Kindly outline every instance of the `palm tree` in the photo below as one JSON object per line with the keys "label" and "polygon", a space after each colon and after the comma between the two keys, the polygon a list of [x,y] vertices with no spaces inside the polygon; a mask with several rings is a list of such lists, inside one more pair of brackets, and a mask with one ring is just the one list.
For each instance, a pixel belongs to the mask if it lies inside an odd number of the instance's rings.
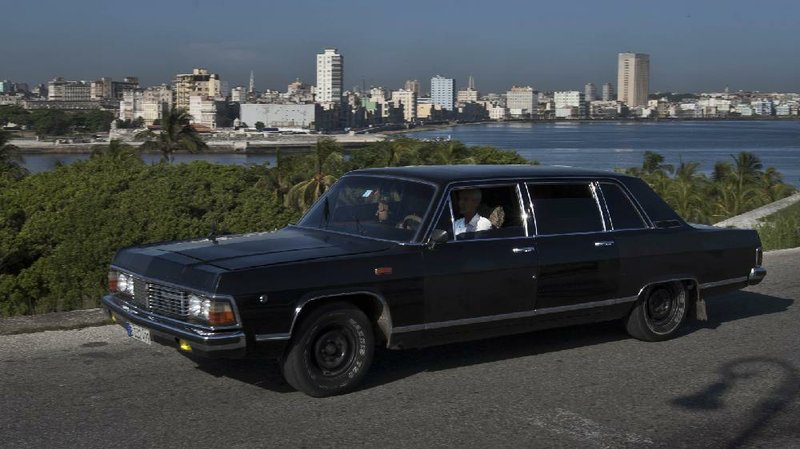
{"label": "palm tree", "polygon": [[644,159],[642,167],[642,172],[649,174],[661,172],[662,173],[673,173],[674,167],[670,164],[664,164],[664,156],[656,152],[650,151],[645,151],[644,155]]}
{"label": "palm tree", "polygon": [[736,156],[731,155],[731,157],[734,161],[734,166],[733,175],[739,190],[743,191],[749,186],[756,184],[761,176],[763,165],[758,157],[752,153],[746,152],[741,152]]}
{"label": "palm tree", "polygon": [[0,175],[7,175],[15,179],[19,179],[28,174],[28,170],[23,166],[24,160],[16,146],[10,144],[10,134],[4,131],[0,131]]}
{"label": "palm tree", "polygon": [[173,162],[173,153],[176,151],[187,151],[191,153],[195,153],[204,150],[208,148],[206,144],[200,137],[194,128],[190,127],[190,121],[192,117],[183,109],[178,109],[174,108],[168,109],[165,108],[162,112],[160,123],[161,131],[159,134],[155,134],[151,131],[145,131],[137,134],[137,138],[143,138],[146,140],[141,149],[158,149],[162,154],[162,161]]}
{"label": "palm tree", "polygon": [[112,139],[109,143],[109,145],[100,147],[93,150],[92,157],[106,157],[116,162],[127,162],[135,160],[141,161],[141,158],[138,149],[130,145],[123,143],[117,139]]}
{"label": "palm tree", "polygon": [[400,137],[402,138],[387,142],[387,146],[389,154],[386,166],[397,166],[404,165],[404,163],[414,163],[416,153],[419,146],[419,141],[405,137]]}
{"label": "palm tree", "polygon": [[314,168],[311,178],[300,182],[291,187],[287,193],[285,199],[286,206],[293,206],[303,210],[307,209],[314,202],[336,181],[337,177],[331,174],[335,167],[341,165],[342,159],[342,155],[339,145],[333,140],[329,138],[319,138],[316,143],[314,154],[312,155]]}
{"label": "palm tree", "polygon": [[765,202],[773,202],[795,193],[796,189],[789,185],[784,183],[781,173],[773,167],[769,167],[764,172],[759,181],[760,189],[759,187],[760,193]]}
{"label": "palm tree", "polygon": [[696,222],[704,222],[708,220],[708,214],[706,208],[705,194],[707,182],[705,176],[698,173],[699,162],[685,162],[681,161],[675,171],[675,177],[668,185],[665,197],[670,204],[674,207],[679,214],[689,221]]}
{"label": "palm tree", "polygon": [[260,177],[256,183],[256,187],[274,190],[280,203],[286,203],[286,196],[291,188],[292,187],[289,174],[282,160],[280,148],[278,148],[276,152],[276,164],[274,168],[268,170],[265,175]]}

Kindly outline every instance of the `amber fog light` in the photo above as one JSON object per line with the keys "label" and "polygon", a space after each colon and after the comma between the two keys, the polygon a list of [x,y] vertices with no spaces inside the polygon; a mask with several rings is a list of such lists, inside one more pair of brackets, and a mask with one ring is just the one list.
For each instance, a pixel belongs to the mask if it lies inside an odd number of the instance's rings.
{"label": "amber fog light", "polygon": [[230,303],[214,301],[211,305],[208,316],[208,324],[215,326],[231,325],[235,324],[235,317]]}

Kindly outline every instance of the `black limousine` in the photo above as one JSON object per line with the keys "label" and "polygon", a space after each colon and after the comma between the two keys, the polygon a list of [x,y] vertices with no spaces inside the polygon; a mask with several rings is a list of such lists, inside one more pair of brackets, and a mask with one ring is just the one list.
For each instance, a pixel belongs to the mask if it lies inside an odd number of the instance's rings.
{"label": "black limousine", "polygon": [[147,343],[157,342],[205,357],[278,357],[286,381],[298,390],[317,397],[343,393],[355,388],[368,371],[376,344],[395,349],[425,346],[597,321],[620,320],[633,337],[650,342],[674,337],[687,318],[704,315],[703,298],[760,282],[765,277],[759,236],[755,231],[726,229],[686,223],[641,179],[616,173],[559,167],[509,166],[435,166],[367,169],[350,172],[333,185],[297,224],[275,231],[122,248],[114,257],[109,275],[110,292],[102,301],[114,321],[124,326],[130,336]]}

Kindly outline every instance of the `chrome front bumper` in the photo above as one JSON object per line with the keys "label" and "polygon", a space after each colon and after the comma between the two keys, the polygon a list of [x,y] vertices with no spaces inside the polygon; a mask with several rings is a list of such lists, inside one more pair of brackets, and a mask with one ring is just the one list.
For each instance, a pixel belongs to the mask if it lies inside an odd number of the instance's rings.
{"label": "chrome front bumper", "polygon": [[209,356],[242,356],[247,346],[245,334],[241,330],[209,331],[187,323],[155,315],[131,305],[115,295],[109,294],[102,298],[103,305],[117,322],[123,321],[132,323],[149,329],[154,335],[157,342],[177,347],[180,339],[189,343],[193,352]]}
{"label": "chrome front bumper", "polygon": [[761,282],[767,274],[767,270],[760,266],[756,266],[758,267],[753,267],[747,277],[747,281],[749,285],[755,285]]}

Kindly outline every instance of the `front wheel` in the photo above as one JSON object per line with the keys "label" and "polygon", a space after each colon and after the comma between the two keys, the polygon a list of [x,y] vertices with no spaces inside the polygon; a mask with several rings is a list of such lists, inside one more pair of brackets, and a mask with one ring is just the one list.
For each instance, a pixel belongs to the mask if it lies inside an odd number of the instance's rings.
{"label": "front wheel", "polygon": [[360,383],[371,363],[373,357],[375,341],[371,323],[365,314],[359,308],[347,303],[333,303],[324,305],[314,310],[303,319],[287,350],[282,362],[283,375],[287,382],[296,389],[314,397],[325,397],[349,392]]}
{"label": "front wheel", "polygon": [[631,312],[626,321],[626,329],[632,337],[645,341],[661,341],[673,338],[686,318],[688,309],[687,291],[683,283],[677,281],[661,284],[648,287]]}

